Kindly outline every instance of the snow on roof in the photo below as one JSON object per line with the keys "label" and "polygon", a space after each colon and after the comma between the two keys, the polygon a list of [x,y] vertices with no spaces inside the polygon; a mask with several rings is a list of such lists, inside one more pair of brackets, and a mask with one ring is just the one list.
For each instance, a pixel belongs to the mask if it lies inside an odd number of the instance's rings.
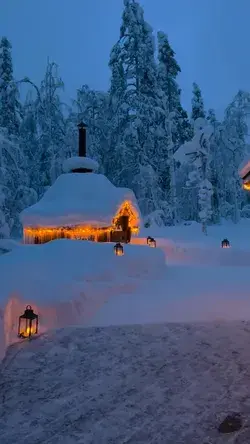
{"label": "snow on roof", "polygon": [[66,159],[63,163],[63,171],[66,173],[72,172],[72,170],[82,168],[89,169],[93,171],[94,171],[98,170],[99,166],[98,162],[92,159],[87,157],[82,157],[77,156]]}
{"label": "snow on roof", "polygon": [[20,215],[20,219],[24,226],[43,227],[54,227],[76,225],[90,225],[97,228],[110,226],[115,215],[121,204],[126,200],[130,200],[137,211],[140,219],[140,211],[134,193],[128,189],[115,187],[104,175],[91,173],[70,173],[59,176],[55,182],[45,193],[39,202],[25,209]]}
{"label": "snow on roof", "polygon": [[244,161],[245,162],[241,164],[239,170],[239,174],[241,178],[242,179],[247,176],[250,172],[250,162],[249,157],[248,159]]}

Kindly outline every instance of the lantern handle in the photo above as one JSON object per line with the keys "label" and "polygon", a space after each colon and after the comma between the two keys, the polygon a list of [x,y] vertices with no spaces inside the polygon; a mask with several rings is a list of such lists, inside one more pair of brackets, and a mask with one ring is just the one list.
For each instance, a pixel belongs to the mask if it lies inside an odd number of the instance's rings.
{"label": "lantern handle", "polygon": [[26,308],[26,310],[32,310],[32,309],[31,305],[27,305]]}

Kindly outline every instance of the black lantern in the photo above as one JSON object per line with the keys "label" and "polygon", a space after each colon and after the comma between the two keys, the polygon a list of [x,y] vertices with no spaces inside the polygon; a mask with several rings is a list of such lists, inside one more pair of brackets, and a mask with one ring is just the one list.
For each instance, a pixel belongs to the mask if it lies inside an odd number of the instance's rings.
{"label": "black lantern", "polygon": [[229,248],[230,247],[230,243],[228,239],[224,239],[223,241],[222,239],[221,246],[223,248]]}
{"label": "black lantern", "polygon": [[147,238],[147,245],[149,245],[151,247],[155,248],[156,246],[156,240],[153,238],[149,236]]}
{"label": "black lantern", "polygon": [[116,243],[116,245],[114,247],[114,251],[117,256],[120,256],[124,255],[124,251],[123,247],[121,243]]}
{"label": "black lantern", "polygon": [[29,338],[34,335],[38,333],[38,315],[34,313],[33,308],[29,305],[28,305],[25,310],[24,314],[19,317],[18,336],[18,337],[23,338]]}

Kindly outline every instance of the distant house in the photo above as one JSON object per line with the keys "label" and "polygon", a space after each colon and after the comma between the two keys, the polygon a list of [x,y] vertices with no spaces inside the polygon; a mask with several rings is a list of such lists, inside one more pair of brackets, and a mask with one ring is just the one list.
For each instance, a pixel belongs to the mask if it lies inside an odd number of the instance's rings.
{"label": "distant house", "polygon": [[134,193],[129,189],[115,187],[104,175],[93,172],[99,167],[96,161],[86,157],[86,126],[82,124],[79,127],[79,157],[70,158],[64,162],[63,169],[65,173],[59,176],[55,182],[45,193],[39,202],[27,208],[21,213],[20,218],[23,225],[24,244],[38,244],[61,238],[89,240],[100,242],[130,242],[131,235],[139,233],[141,217],[140,212]]}
{"label": "distant house", "polygon": [[247,160],[239,171],[239,174],[242,180],[243,184],[244,185],[242,185],[244,189],[249,191],[250,189],[250,160]]}

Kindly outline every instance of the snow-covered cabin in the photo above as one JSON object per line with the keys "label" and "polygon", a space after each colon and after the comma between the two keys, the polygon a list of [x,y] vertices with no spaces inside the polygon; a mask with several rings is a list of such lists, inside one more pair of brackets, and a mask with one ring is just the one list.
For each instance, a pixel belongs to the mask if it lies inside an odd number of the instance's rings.
{"label": "snow-covered cabin", "polygon": [[86,157],[86,128],[85,124],[79,124],[79,157],[68,158],[63,165],[63,173],[45,193],[39,202],[25,209],[20,216],[23,226],[24,244],[36,244],[43,243],[60,238],[67,238],[89,240],[100,242],[130,242],[131,235],[139,233],[141,214],[134,194],[130,189],[116,187],[104,175],[93,172],[98,168],[97,162]]}
{"label": "snow-covered cabin", "polygon": [[248,159],[249,160],[245,160],[241,166],[241,167],[239,170],[239,174],[241,178],[243,183],[243,187],[244,189],[249,191],[250,189],[250,160]]}

